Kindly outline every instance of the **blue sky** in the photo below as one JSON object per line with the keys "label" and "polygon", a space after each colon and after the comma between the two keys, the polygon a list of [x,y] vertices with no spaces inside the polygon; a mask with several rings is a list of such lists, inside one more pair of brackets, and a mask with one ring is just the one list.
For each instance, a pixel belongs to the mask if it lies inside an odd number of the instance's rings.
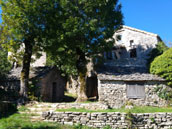
{"label": "blue sky", "polygon": [[150,32],[158,34],[166,43],[171,42],[172,42],[172,0],[119,0],[121,3],[123,7],[122,6],[122,10],[124,17],[124,24],[132,27]]}

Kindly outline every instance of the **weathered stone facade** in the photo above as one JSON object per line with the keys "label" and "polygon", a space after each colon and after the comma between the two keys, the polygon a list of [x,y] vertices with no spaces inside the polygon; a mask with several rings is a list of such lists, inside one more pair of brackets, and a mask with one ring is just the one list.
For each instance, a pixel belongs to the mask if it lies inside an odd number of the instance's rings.
{"label": "weathered stone facade", "polygon": [[134,114],[134,113],[130,115],[125,113],[112,112],[106,113],[90,113],[82,112],[84,113],[78,112],[44,112],[43,115],[42,115],[45,121],[57,122],[63,124],[71,124],[69,125],[77,124],[88,125],[86,126],[93,127],[102,128],[106,126],[109,126],[114,129],[119,128],[124,129],[129,128],[148,129],[168,129],[172,128],[172,113],[144,113]]}
{"label": "weathered stone facade", "polygon": [[[35,67],[33,68],[32,69],[31,67],[29,79],[30,78],[29,84],[35,85],[34,86],[36,91],[34,91],[37,98],[38,97],[41,101],[54,102],[58,102],[63,100],[64,98],[64,93],[66,82],[66,81],[65,77],[61,76],[60,72],[54,67],[55,68],[49,67]],[[5,80],[0,80],[0,88],[4,89],[6,91],[12,91],[16,93],[16,94],[19,92],[20,88],[20,80],[21,66],[10,71],[9,75],[8,76]]]}
{"label": "weathered stone facade", "polygon": [[167,101],[160,98],[157,91],[155,91],[160,84],[162,88],[159,92],[163,92],[164,89],[170,89],[165,84],[165,80],[157,76],[148,73],[147,62],[148,57],[149,59],[149,54],[153,48],[155,48],[157,44],[161,41],[160,37],[156,34],[151,33],[126,26],[122,26],[119,30],[115,32],[114,37],[115,41],[114,46],[110,52],[104,52],[105,61],[103,65],[98,72],[98,87],[99,101],[107,105],[111,108],[119,108],[123,106],[127,105],[127,103],[131,103],[138,106],[157,106],[161,107],[167,105]]}
{"label": "weathered stone facade", "polygon": [[[122,26],[119,30],[115,32],[113,37],[115,40],[114,47],[113,47],[111,52],[104,53],[105,58],[108,59],[110,59],[104,64],[109,64],[113,65],[115,62],[115,65],[119,65],[123,64],[124,61],[126,67],[126,65],[128,65],[139,66],[137,65],[144,67],[146,66],[147,60],[149,58],[149,54],[153,48],[155,48],[158,43],[158,42],[162,41],[158,35],[148,32],[144,31],[134,28],[126,26]],[[113,60],[118,60],[117,62]]]}
{"label": "weathered stone facade", "polygon": [[54,68],[48,72],[49,73],[45,75],[40,78],[39,77],[39,81],[37,85],[38,86],[42,89],[41,90],[40,92],[42,101],[51,102],[56,102],[63,101],[64,97],[64,91],[66,83],[66,79],[65,78],[61,76],[60,72],[55,68]]}
{"label": "weathered stone facade", "polygon": [[[157,106],[162,107],[167,105],[167,102],[163,99],[159,97],[157,92],[156,91],[157,86],[159,85],[158,82],[144,82],[145,93],[145,97],[143,98],[128,98],[127,95],[127,83],[124,81],[116,81],[100,80],[99,83],[98,91],[99,93],[99,101],[103,103],[108,105],[111,108],[119,108],[128,104],[128,103],[139,106]],[[165,85],[160,85],[164,87],[163,88],[164,90],[166,87]],[[138,83],[136,82],[135,82],[136,84]]]}

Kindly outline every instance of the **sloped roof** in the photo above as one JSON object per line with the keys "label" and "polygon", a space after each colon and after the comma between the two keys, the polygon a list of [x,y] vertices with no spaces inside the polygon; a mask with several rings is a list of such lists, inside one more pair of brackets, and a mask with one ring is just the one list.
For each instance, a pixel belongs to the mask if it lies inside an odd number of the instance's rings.
{"label": "sloped roof", "polygon": [[[45,66],[46,67],[34,67],[30,69],[29,79],[30,77],[30,79],[34,78],[41,77],[45,76],[52,68],[53,67],[49,67]],[[7,76],[7,78],[5,79],[10,80],[19,80],[20,78],[20,76],[22,68],[20,67],[16,68],[15,68],[11,70]]]}
{"label": "sloped roof", "polygon": [[148,73],[146,68],[144,67],[120,67],[110,66],[106,67],[108,66],[103,66],[98,72],[98,79],[100,80],[104,80],[121,81],[164,81],[166,80],[162,78],[155,75],[150,74]]}
{"label": "sloped roof", "polygon": [[155,37],[159,38],[161,40],[160,36],[157,34],[150,32],[145,31],[143,30],[137,29],[133,27],[125,26],[127,25],[123,25],[122,24],[121,29],[118,30],[117,33],[120,31],[124,29],[126,29],[137,32],[141,33]]}

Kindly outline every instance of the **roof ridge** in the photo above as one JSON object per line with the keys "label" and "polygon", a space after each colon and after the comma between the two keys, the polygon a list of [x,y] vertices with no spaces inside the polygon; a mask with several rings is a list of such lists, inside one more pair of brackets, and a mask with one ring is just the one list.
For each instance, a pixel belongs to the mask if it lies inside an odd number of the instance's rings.
{"label": "roof ridge", "polygon": [[160,35],[150,32],[149,32],[142,30],[132,27],[126,26],[127,25],[122,25],[122,28],[124,28],[134,31],[142,33],[153,36],[158,37]]}

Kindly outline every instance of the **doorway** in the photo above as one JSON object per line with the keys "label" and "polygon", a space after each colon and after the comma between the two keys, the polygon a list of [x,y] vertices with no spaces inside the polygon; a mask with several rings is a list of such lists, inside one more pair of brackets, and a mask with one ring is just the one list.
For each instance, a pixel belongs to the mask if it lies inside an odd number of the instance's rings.
{"label": "doorway", "polygon": [[58,83],[54,82],[52,84],[52,102],[56,102],[57,90],[57,84]]}
{"label": "doorway", "polygon": [[88,98],[92,98],[96,100],[98,99],[98,81],[97,76],[93,77],[87,77],[86,86],[86,94]]}

